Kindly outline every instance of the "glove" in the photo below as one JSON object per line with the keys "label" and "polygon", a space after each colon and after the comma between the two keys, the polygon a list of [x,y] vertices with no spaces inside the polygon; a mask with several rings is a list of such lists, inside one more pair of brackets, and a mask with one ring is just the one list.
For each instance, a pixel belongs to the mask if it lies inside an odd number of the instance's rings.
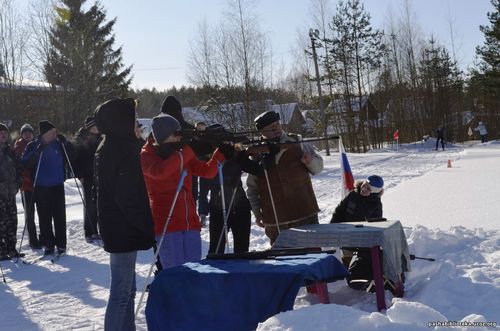
{"label": "glove", "polygon": [[273,166],[275,162],[275,155],[272,154],[272,153],[268,153],[264,155],[261,161],[261,163],[264,169],[266,170],[270,170]]}
{"label": "glove", "polygon": [[56,134],[58,135],[56,136],[58,141],[61,143],[64,143],[62,144],[66,143],[67,139],[63,136],[65,135],[60,134]]}
{"label": "glove", "polygon": [[218,149],[221,151],[225,158],[227,160],[231,159],[234,156],[235,152],[234,148],[231,144],[227,143],[223,143],[219,145]]}
{"label": "glove", "polygon": [[269,154],[273,155],[274,156],[278,154],[280,150],[280,145],[275,143],[268,143]]}

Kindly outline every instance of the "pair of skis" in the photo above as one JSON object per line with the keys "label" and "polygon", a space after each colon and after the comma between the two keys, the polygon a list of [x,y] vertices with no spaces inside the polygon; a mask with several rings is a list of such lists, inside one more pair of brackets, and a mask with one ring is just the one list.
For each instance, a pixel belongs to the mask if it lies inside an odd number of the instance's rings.
{"label": "pair of skis", "polygon": [[57,253],[55,254],[45,254],[36,258],[32,260],[25,260],[23,259],[21,260],[23,264],[31,265],[32,264],[36,264],[40,262],[48,260],[49,257],[51,257],[50,260],[52,263],[56,263],[62,256],[66,255],[66,253]]}

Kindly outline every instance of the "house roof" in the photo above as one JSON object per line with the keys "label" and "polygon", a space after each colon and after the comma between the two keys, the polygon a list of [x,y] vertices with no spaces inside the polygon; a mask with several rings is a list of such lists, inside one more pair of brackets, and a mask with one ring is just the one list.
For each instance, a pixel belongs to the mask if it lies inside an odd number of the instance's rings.
{"label": "house roof", "polygon": [[[208,111],[208,107],[205,106],[201,107],[183,107],[182,110],[184,118],[188,121],[194,123],[202,121],[208,124],[220,123],[224,125],[225,123],[221,123],[221,120],[226,121],[236,121],[229,127],[238,127],[238,123],[245,123],[245,107],[244,103],[236,103],[232,104],[222,104],[217,106],[217,109],[221,112],[218,114]],[[298,103],[273,104],[270,102],[265,102],[264,107],[265,111],[272,110],[280,114],[280,117],[282,124],[289,124],[293,117],[294,110],[298,109]]]}
{"label": "house roof", "polygon": [[7,84],[9,83],[4,82],[0,82],[0,89],[9,89],[24,90],[37,91],[35,90],[42,91],[47,91],[51,90],[52,86],[48,83],[49,82],[24,79],[21,83]]}
{"label": "house roof", "polygon": [[[342,113],[347,112],[348,110],[347,104],[345,100],[343,99],[336,99],[331,101],[327,108],[330,110],[330,108],[333,112]],[[360,104],[359,99],[360,98],[356,97],[351,98],[351,107],[352,111],[357,112],[358,112],[365,106],[369,99],[368,96],[362,96],[361,99],[361,107]]]}
{"label": "house roof", "polygon": [[294,114],[295,109],[298,109],[298,104],[296,103],[287,103],[285,104],[275,104],[271,105],[271,109],[269,110],[272,110],[280,114],[280,117],[282,124],[289,124],[293,117],[293,112]]}

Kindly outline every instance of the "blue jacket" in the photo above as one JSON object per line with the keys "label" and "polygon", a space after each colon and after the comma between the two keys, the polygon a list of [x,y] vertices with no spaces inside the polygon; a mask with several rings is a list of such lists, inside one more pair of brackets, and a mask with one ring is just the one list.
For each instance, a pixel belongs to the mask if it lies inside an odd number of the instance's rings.
{"label": "blue jacket", "polygon": [[67,162],[63,146],[63,144],[69,157],[72,153],[72,148],[70,143],[66,141],[62,143],[60,141],[56,140],[47,145],[43,145],[40,138],[38,138],[27,145],[25,150],[21,157],[21,164],[26,168],[30,170],[33,186],[54,186],[63,184],[66,178],[66,171],[65,167]]}

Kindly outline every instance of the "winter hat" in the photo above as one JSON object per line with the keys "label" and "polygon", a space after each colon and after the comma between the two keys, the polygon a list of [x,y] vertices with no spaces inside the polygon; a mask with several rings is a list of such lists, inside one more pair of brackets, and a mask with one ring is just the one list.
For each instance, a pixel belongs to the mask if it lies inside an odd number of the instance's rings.
{"label": "winter hat", "polygon": [[91,127],[96,125],[95,122],[95,121],[94,117],[90,116],[89,116],[85,118],[84,125],[86,129],[90,129]]}
{"label": "winter hat", "polygon": [[267,111],[257,116],[254,121],[257,130],[261,130],[268,125],[280,120],[280,114],[274,111]]}
{"label": "winter hat", "polygon": [[370,175],[366,180],[367,183],[370,184],[372,193],[379,193],[382,191],[384,184],[384,183],[383,179],[379,176],[375,175]]}
{"label": "winter hat", "polygon": [[50,121],[46,120],[43,120],[39,122],[39,131],[40,135],[42,135],[44,134],[55,127]]}
{"label": "winter hat", "polygon": [[20,134],[22,134],[26,132],[29,132],[34,133],[34,129],[33,128],[30,124],[27,123],[23,125],[20,130]]}
{"label": "winter hat", "polygon": [[0,131],[9,131],[8,127],[4,124],[2,123],[0,123]]}
{"label": "winter hat", "polygon": [[181,129],[179,122],[173,117],[169,115],[165,114],[160,114],[152,119],[151,123],[152,133],[155,140],[158,144],[162,143],[168,137],[175,132]]}
{"label": "winter hat", "polygon": [[179,101],[173,96],[167,96],[167,97],[164,101],[161,108],[161,113],[167,114],[177,118],[179,116],[181,116],[182,112],[182,107]]}

